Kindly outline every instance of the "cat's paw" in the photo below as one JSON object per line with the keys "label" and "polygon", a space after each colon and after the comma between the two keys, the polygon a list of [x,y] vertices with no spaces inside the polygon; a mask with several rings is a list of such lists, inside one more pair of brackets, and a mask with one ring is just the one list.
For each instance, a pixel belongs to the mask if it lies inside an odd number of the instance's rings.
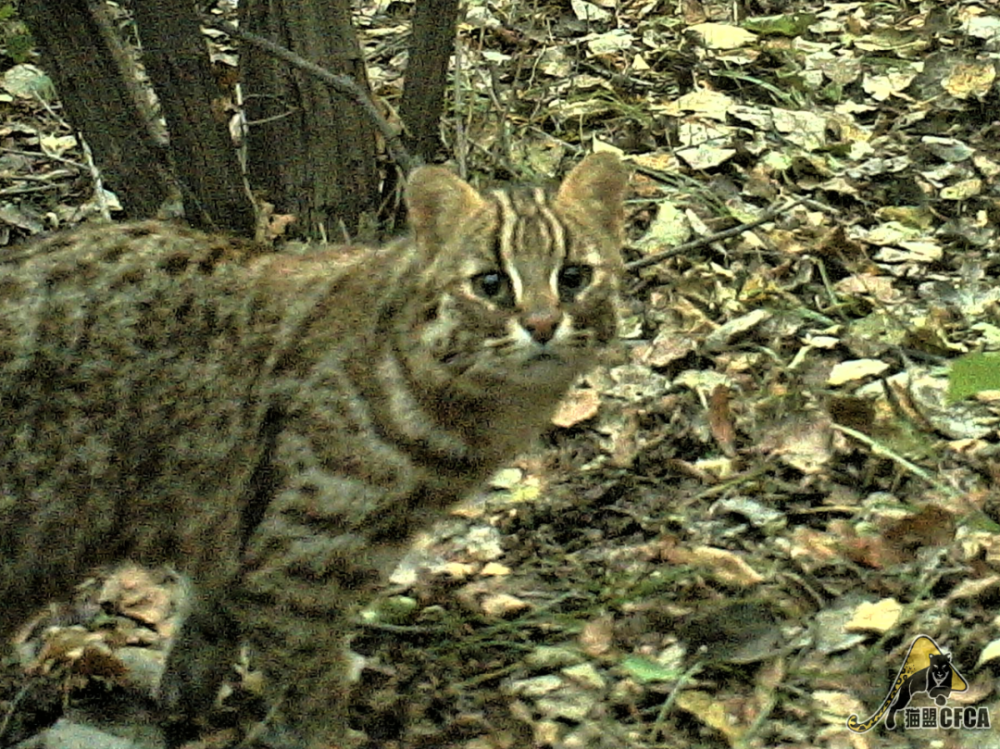
{"label": "cat's paw", "polygon": [[165,721],[182,721],[189,716],[202,714],[214,703],[225,675],[230,669],[238,653],[239,635],[237,629],[218,606],[196,604],[184,621],[169,653],[164,673],[157,690],[157,696]]}

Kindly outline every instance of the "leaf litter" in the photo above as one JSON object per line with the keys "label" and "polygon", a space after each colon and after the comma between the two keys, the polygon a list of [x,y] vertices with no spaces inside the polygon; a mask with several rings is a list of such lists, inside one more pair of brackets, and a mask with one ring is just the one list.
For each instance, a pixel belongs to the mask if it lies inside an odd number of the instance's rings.
{"label": "leaf litter", "polygon": [[[353,722],[383,746],[494,749],[513,747],[754,748],[991,747],[990,731],[849,731],[846,718],[875,712],[916,635],[935,637],[970,684],[957,703],[998,709],[996,611],[1000,561],[997,379],[990,368],[1000,345],[1000,267],[995,253],[998,181],[996,52],[1000,46],[1000,14],[993,3],[754,2],[736,5],[688,0],[669,10],[657,3],[471,4],[460,28],[462,102],[444,123],[449,149],[466,149],[473,172],[539,176],[592,145],[620,150],[634,167],[621,348],[568,399],[540,454],[525,458],[417,546],[384,596],[365,611],[351,647],[361,656]],[[112,583],[92,583],[77,602],[26,633],[21,648],[36,681],[46,671],[65,707],[105,700],[142,668],[120,654],[144,649],[161,655],[178,589],[134,571]],[[43,75],[27,66],[4,78],[0,205],[3,241],[77,219],[93,203],[83,179],[85,159],[52,111]],[[381,2],[360,7],[358,23],[376,95],[394,100],[402,90],[400,40],[407,29]],[[236,670],[223,705],[240,718],[260,686],[250,664]],[[15,707],[29,734],[53,709],[51,697]],[[231,47],[215,50],[217,64],[234,64]]]}

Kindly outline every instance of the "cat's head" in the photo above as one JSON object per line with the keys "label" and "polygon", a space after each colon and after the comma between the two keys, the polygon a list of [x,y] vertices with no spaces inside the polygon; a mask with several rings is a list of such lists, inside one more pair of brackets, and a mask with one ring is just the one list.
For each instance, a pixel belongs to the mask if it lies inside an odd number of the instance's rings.
{"label": "cat's head", "polygon": [[414,171],[407,184],[406,195],[416,249],[423,269],[420,285],[421,305],[416,327],[419,343],[451,380],[480,384],[498,381],[560,392],[593,361],[595,352],[615,337],[617,326],[617,293],[622,264],[620,255],[626,171],[617,156],[605,153],[589,156],[576,166],[554,193],[538,188],[516,187],[480,192],[443,167],[424,167]]}

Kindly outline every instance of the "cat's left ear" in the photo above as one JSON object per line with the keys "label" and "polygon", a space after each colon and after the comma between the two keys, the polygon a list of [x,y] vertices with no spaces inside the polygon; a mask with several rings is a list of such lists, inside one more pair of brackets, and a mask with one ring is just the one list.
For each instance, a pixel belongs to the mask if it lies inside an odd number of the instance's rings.
{"label": "cat's left ear", "polygon": [[621,234],[624,217],[623,203],[628,181],[628,172],[618,156],[609,152],[600,152],[588,156],[575,167],[564,180],[555,196],[557,204],[575,208],[617,237]]}
{"label": "cat's left ear", "polygon": [[425,247],[438,247],[451,235],[463,218],[477,211],[485,205],[485,201],[473,187],[446,168],[438,166],[423,166],[414,170],[407,180],[405,192],[410,224],[419,243]]}

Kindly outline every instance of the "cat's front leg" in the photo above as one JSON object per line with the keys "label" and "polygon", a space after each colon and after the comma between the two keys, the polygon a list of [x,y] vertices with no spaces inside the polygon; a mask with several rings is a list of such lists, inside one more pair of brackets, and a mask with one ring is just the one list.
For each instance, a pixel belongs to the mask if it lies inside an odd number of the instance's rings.
{"label": "cat's front leg", "polygon": [[240,581],[229,594],[231,608],[249,645],[251,665],[264,671],[269,697],[284,725],[301,738],[295,749],[341,749],[346,745],[348,674],[345,639],[358,604],[367,601],[407,548],[409,532],[424,494],[409,456],[359,428],[347,429],[352,410],[327,412],[337,393],[313,388],[293,410],[302,421],[289,424],[278,440],[273,460],[275,485],[259,523],[255,523],[243,549]]}
{"label": "cat's front leg", "polygon": [[[250,663],[264,672],[268,698],[280,723],[266,727],[263,743],[268,746],[323,749],[346,747],[349,670],[345,637],[357,601],[378,578],[365,562],[365,553],[343,538],[289,536],[276,528],[284,524],[264,522],[247,552],[252,564],[233,599],[250,651]],[[354,554],[340,554],[350,547]]]}
{"label": "cat's front leg", "polygon": [[173,643],[158,690],[162,716],[161,724],[167,749],[174,749],[195,738],[198,733],[198,717],[208,712],[214,703],[226,674],[236,660],[240,641],[240,629],[220,598],[192,595],[188,603],[189,610]]}

